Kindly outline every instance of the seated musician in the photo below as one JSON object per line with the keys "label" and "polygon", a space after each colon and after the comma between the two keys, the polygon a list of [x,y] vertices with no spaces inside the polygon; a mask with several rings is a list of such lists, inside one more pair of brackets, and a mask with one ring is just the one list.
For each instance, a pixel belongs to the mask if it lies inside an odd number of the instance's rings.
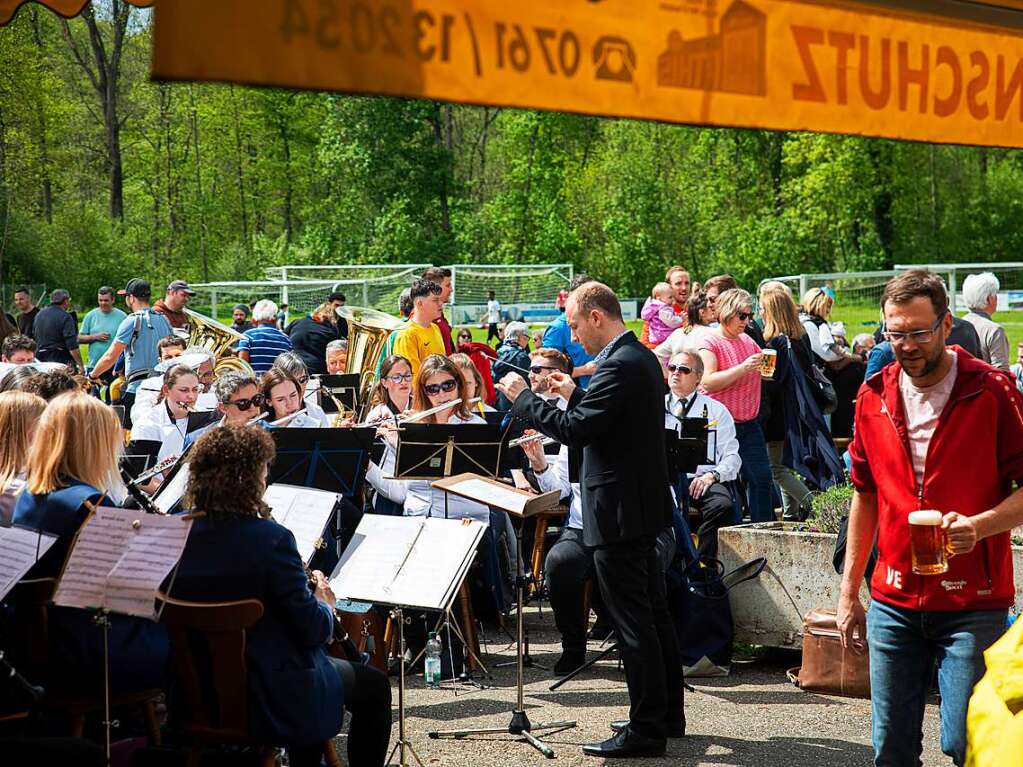
{"label": "seated musician", "polygon": [[254,376],[238,371],[228,371],[219,377],[213,384],[213,393],[217,400],[217,411],[222,417],[190,432],[186,436],[184,443],[186,449],[205,433],[216,426],[228,424],[239,425],[254,424],[265,428],[265,418],[256,420],[261,413],[262,397],[258,389],[258,382]]}
{"label": "seated musician", "polygon": [[4,338],[0,350],[0,361],[20,365],[35,362],[36,343],[31,337],[16,333]]}
{"label": "seated musician", "polygon": [[391,729],[391,692],[388,677],[370,666],[330,657],[325,647],[333,635],[335,597],[322,573],[314,572],[315,587],[305,571],[292,533],[269,518],[269,510],[263,502],[268,464],[274,457],[273,442],[265,430],[232,425],[212,430],[199,439],[191,454],[186,506],[205,515],[195,520],[169,593],[175,598],[214,602],[257,599],[263,603],[263,617],[247,632],[246,655],[249,675],[250,731],[289,749],[291,766],[319,765],[324,741],[335,736],[341,729],[344,709],[352,713],[346,764],[377,767],[384,764]]}
{"label": "seated musician", "polygon": [[[132,424],[137,423],[144,419],[160,402],[164,376],[167,370],[176,365],[183,364],[195,371],[199,384],[198,395],[194,404],[194,411],[213,411],[216,407],[216,399],[211,390],[214,379],[214,371],[215,357],[203,347],[193,346],[186,349],[185,353],[174,356],[158,364],[151,375],[140,382],[130,413]],[[172,336],[176,340],[181,341],[182,339]]]}
{"label": "seated musician", "polygon": [[0,525],[10,525],[16,501],[25,484],[25,466],[31,441],[38,421],[46,406],[46,401],[36,395],[15,391],[0,393],[0,433],[3,437],[0,441]]}
{"label": "seated musician", "polygon": [[486,392],[482,376],[470,357],[463,353],[450,354],[451,361],[456,365],[465,381],[468,401],[479,400],[471,404],[472,411],[482,416],[485,412],[496,412],[495,408],[485,403],[484,399]]}
{"label": "seated musician", "polygon": [[337,339],[328,343],[325,350],[326,358],[326,366],[328,374],[343,374],[347,365],[348,351],[348,339]]}
{"label": "seated musician", "polygon": [[367,415],[367,421],[372,422],[393,421],[395,417],[408,409],[411,400],[412,386],[412,371],[411,364],[406,358],[399,355],[392,355],[384,359],[381,366],[378,381],[371,396],[373,406]]}
{"label": "seated musician", "polygon": [[700,392],[698,388],[703,372],[703,361],[698,353],[684,351],[671,356],[668,366],[670,392],[665,396],[665,428],[680,429],[680,417],[703,418],[705,412],[712,429],[716,429],[716,437],[709,441],[716,451],[713,463],[700,466],[687,477],[690,508],[699,514],[698,541],[698,552],[701,557],[715,558],[717,554],[717,530],[731,524],[736,514],[732,495],[722,483],[736,479],[741,465],[733,418],[724,405]]}
{"label": "seated musician", "polygon": [[193,408],[199,395],[199,383],[198,376],[192,368],[182,364],[176,364],[167,370],[163,377],[163,383],[156,406],[149,410],[139,421],[134,421],[130,439],[134,442],[142,440],[159,442],[160,446],[157,457],[158,461],[182,452],[188,431],[189,413]]}
{"label": "seated musician", "polygon": [[280,353],[271,367],[295,379],[303,388],[303,397],[306,416],[318,426],[325,428],[332,426],[331,420],[320,405],[318,399],[318,391],[309,388],[310,377],[307,366],[299,355],[292,351]]}
{"label": "seated musician", "polygon": [[[114,506],[124,491],[119,482],[117,460],[124,440],[121,426],[112,409],[82,392],[60,394],[45,409],[36,428],[26,463],[26,487],[15,507],[13,524],[57,535],[57,541],[26,575],[26,579],[53,578],[60,574],[74,538],[89,513],[86,504]],[[75,608],[51,607],[48,612],[49,660],[43,670],[45,686],[95,698],[103,689],[103,632],[95,626],[89,612]],[[163,686],[167,656],[167,639],[162,627],[151,621],[112,614],[109,637],[111,682],[114,692],[125,692]],[[18,621],[18,609],[16,605],[13,620]]]}
{"label": "seated musician", "polygon": [[272,368],[261,377],[260,389],[263,399],[267,425],[272,428],[318,428],[323,426],[322,422],[308,415],[304,398],[304,386],[295,378],[277,368]]}
{"label": "seated musician", "polygon": [[80,386],[73,376],[67,372],[63,365],[59,365],[57,369],[42,370],[24,380],[19,387],[21,391],[38,395],[48,402],[63,393],[80,391]]}

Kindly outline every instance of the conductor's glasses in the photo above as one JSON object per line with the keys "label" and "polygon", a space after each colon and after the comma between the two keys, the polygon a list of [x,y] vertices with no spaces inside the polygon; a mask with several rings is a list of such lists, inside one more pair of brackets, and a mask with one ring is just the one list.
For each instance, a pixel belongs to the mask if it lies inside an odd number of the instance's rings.
{"label": "conductor's glasses", "polygon": [[440,394],[442,392],[448,393],[453,391],[457,386],[457,382],[452,378],[437,384],[429,384],[424,386],[424,389],[427,394],[433,396]]}

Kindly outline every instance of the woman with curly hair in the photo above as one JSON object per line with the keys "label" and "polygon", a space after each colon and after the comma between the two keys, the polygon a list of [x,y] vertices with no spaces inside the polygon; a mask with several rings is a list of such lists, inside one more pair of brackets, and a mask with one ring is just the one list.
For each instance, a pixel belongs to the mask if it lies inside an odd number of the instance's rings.
{"label": "woman with curly hair", "polygon": [[349,765],[383,766],[391,728],[390,685],[386,675],[371,667],[329,657],[324,647],[333,635],[335,597],[323,573],[314,570],[315,587],[310,584],[292,533],[271,519],[264,497],[268,465],[274,456],[274,443],[265,430],[227,424],[202,435],[191,452],[186,506],[204,515],[195,519],[171,589],[173,597],[209,602],[259,599],[264,607],[263,617],[248,631],[245,651],[249,674],[251,728],[275,744],[288,747],[291,765],[319,765],[324,741],[341,731],[344,708],[353,714],[348,737]]}

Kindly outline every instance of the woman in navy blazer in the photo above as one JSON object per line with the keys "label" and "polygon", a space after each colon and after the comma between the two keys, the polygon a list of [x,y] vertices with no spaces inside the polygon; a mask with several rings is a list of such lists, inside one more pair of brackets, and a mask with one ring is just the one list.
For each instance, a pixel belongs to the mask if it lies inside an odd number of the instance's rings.
{"label": "woman in navy blazer", "polygon": [[268,464],[274,457],[274,443],[264,429],[227,425],[213,428],[198,440],[190,455],[190,475],[185,505],[205,515],[195,520],[170,591],[174,597],[199,601],[261,600],[265,609],[262,618],[248,631],[246,648],[249,676],[251,730],[265,735],[270,742],[288,747],[291,765],[319,765],[323,742],[341,731],[344,706],[353,714],[347,743],[350,765],[383,766],[391,728],[390,685],[387,676],[371,667],[330,657],[324,649],[333,632],[335,597],[322,573],[314,572],[317,583],[314,594],[291,532],[268,517],[269,509],[263,502]]}

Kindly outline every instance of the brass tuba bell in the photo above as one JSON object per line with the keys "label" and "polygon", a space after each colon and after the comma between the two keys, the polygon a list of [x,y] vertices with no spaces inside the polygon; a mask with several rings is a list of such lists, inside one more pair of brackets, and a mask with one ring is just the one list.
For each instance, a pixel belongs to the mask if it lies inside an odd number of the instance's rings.
{"label": "brass tuba bell", "polygon": [[402,324],[401,320],[389,314],[369,308],[343,306],[336,310],[338,315],[348,322],[348,353],[345,374],[359,374],[360,378],[358,401],[365,410],[375,382],[376,369],[388,337],[393,330]]}
{"label": "brass tuba bell", "polygon": [[202,346],[215,356],[214,375],[218,377],[225,372],[232,371],[239,372],[254,376],[254,371],[249,363],[239,358],[225,355],[230,346],[244,337],[242,334],[210,318],[186,308],[185,312],[189,318],[188,346]]}

